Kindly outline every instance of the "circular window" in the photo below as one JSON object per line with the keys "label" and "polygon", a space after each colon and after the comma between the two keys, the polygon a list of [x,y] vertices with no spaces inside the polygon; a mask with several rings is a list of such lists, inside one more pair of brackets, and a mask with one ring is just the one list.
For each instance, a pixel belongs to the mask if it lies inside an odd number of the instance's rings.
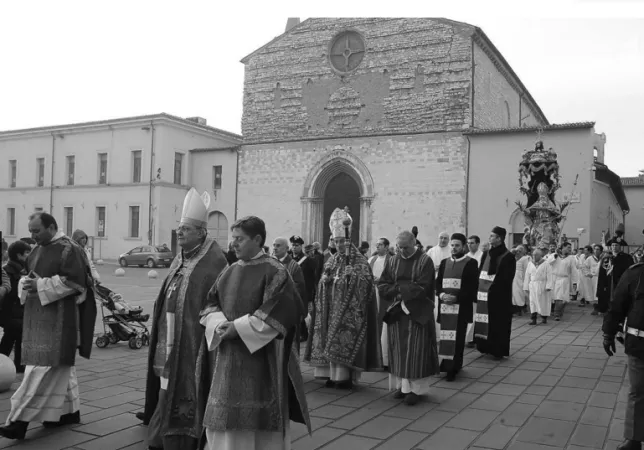
{"label": "circular window", "polygon": [[333,68],[340,73],[347,73],[356,69],[360,64],[364,58],[365,52],[365,43],[363,38],[358,32],[349,30],[339,33],[331,42],[329,52],[329,60]]}

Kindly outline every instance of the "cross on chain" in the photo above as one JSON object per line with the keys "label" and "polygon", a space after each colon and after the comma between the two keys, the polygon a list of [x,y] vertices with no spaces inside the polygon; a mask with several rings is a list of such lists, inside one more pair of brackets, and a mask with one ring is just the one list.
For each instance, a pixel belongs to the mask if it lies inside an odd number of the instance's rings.
{"label": "cross on chain", "polygon": [[167,296],[169,297],[176,291],[178,287],[176,283],[173,283],[169,289],[168,288]]}

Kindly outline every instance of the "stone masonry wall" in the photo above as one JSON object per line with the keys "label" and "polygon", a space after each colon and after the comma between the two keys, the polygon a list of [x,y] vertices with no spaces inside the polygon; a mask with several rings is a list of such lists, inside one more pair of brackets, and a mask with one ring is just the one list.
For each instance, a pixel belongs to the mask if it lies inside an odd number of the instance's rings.
{"label": "stone masonry wall", "polygon": [[504,128],[539,125],[538,120],[525,102],[521,100],[520,93],[511,85],[478,44],[474,44],[474,127],[483,129],[494,128]]}
{"label": "stone masonry wall", "polygon": [[341,149],[358,157],[367,167],[373,179],[374,199],[371,206],[372,216],[371,245],[383,235],[392,240],[400,230],[418,226],[420,232],[418,237],[425,244],[435,244],[438,233],[444,230],[465,231],[465,193],[467,142],[459,133],[437,133],[408,136],[356,138],[273,144],[245,145],[240,154],[238,203],[239,217],[250,214],[257,215],[265,220],[268,228],[268,242],[278,236],[288,237],[294,234],[303,234],[306,226],[301,199],[306,178],[312,168],[329,153]]}
{"label": "stone masonry wall", "polygon": [[[473,27],[432,19],[316,19],[307,20],[284,36],[260,49],[246,60],[242,128],[245,142],[260,142],[369,134],[424,132],[464,129],[471,120],[470,101],[471,79],[471,34]],[[355,71],[343,76],[334,71],[328,59],[330,41],[339,33],[348,29],[356,30],[364,37],[366,49],[364,59]]]}

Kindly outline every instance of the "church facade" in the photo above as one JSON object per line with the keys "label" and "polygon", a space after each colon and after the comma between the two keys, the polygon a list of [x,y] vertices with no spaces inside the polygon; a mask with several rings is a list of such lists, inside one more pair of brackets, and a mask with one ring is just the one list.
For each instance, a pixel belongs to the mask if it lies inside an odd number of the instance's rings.
{"label": "church facade", "polygon": [[334,208],[348,206],[354,219],[352,238],[372,243],[381,236],[394,237],[399,230],[419,226],[419,240],[431,242],[441,230],[467,231],[467,185],[470,145],[467,130],[549,125],[548,121],[517,75],[482,31],[474,26],[442,19],[307,19],[243,59],[245,70],[242,129],[243,143],[239,155],[237,216],[252,214],[265,218],[271,237],[301,234],[306,242],[329,241],[328,220]]}

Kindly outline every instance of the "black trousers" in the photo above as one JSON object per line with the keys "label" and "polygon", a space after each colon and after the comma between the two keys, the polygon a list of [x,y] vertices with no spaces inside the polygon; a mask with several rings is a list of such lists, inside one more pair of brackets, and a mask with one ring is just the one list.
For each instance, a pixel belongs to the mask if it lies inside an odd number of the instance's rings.
{"label": "black trousers", "polygon": [[21,357],[22,335],[22,324],[11,321],[9,324],[5,325],[3,337],[0,341],[0,353],[9,356],[12,350],[14,350],[14,363],[17,369],[21,366]]}
{"label": "black trousers", "polygon": [[624,438],[642,442],[644,441],[644,360],[628,355],[628,372],[630,384],[630,388],[628,396],[624,426]]}

